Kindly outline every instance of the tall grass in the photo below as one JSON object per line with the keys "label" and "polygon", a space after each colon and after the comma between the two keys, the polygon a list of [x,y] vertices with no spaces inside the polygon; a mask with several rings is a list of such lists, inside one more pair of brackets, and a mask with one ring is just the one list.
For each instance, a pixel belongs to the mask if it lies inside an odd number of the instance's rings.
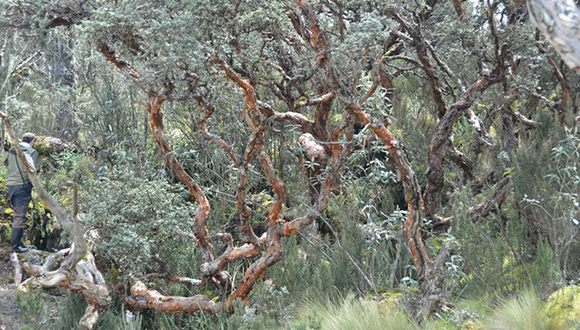
{"label": "tall grass", "polygon": [[493,330],[563,330],[568,328],[560,322],[553,318],[550,318],[544,311],[544,304],[537,296],[533,290],[527,290],[513,297],[498,302],[492,313],[488,317],[488,329]]}
{"label": "tall grass", "polygon": [[286,329],[299,330],[315,329],[326,330],[334,330],[338,329],[351,330],[417,330],[421,329],[399,311],[388,311],[380,308],[378,303],[373,301],[358,301],[353,294],[349,294],[345,297],[333,298],[329,299],[311,300],[304,303],[303,307],[298,309],[295,319],[287,325]]}

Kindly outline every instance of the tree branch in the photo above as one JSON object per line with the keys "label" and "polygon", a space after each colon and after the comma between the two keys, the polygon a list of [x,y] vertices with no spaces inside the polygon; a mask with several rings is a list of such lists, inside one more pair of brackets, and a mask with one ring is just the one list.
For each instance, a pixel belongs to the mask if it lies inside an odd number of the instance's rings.
{"label": "tree branch", "polygon": [[126,301],[131,305],[140,308],[151,308],[161,312],[174,313],[179,313],[183,312],[188,313],[193,313],[198,311],[202,311],[214,314],[219,314],[222,305],[215,303],[206,296],[204,295],[198,295],[191,297],[169,296],[165,296],[159,293],[158,291],[149,289],[143,282],[139,281],[131,287],[131,296]]}
{"label": "tree branch", "polygon": [[531,22],[540,30],[568,66],[578,74],[580,71],[580,40],[578,36],[580,35],[580,11],[573,0],[527,0],[527,6]]}
{"label": "tree branch", "polygon": [[136,71],[130,64],[121,59],[115,51],[110,48],[107,44],[102,44],[100,51],[103,56],[123,73],[127,74],[133,78],[137,79],[141,78],[141,74]]}
{"label": "tree branch", "polygon": [[166,99],[163,97],[150,95],[148,104],[145,105],[150,118],[150,124],[154,138],[159,147],[159,152],[173,171],[180,181],[189,191],[194,197],[198,205],[192,227],[194,233],[200,250],[202,262],[211,262],[214,258],[214,250],[206,228],[206,223],[210,213],[211,208],[208,200],[202,189],[184,169],[179,161],[173,156],[173,149],[164,135],[164,130],[162,106]]}

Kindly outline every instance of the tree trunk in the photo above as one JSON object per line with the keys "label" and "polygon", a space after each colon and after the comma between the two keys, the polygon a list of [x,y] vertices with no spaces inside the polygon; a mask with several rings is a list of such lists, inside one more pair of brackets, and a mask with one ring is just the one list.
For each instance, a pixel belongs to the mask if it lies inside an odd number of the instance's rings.
{"label": "tree trunk", "polygon": [[527,4],[531,22],[540,30],[562,58],[567,65],[576,73],[580,73],[580,11],[573,0],[527,0]]}

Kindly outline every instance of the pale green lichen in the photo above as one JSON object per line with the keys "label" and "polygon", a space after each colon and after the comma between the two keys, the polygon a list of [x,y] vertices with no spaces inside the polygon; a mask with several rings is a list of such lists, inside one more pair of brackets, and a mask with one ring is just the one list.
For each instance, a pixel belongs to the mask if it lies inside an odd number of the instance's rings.
{"label": "pale green lichen", "polygon": [[580,324],[580,287],[576,286],[569,286],[560,289],[550,295],[545,306],[544,311],[548,317],[555,321],[560,325],[562,329],[577,329],[576,326]]}

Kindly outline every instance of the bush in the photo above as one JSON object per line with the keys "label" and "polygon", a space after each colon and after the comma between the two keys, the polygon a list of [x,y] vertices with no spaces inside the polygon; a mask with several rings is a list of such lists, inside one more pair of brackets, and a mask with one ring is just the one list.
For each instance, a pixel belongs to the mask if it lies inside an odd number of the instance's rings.
{"label": "bush", "polygon": [[[135,176],[130,170],[117,170],[107,177],[102,177],[90,182],[90,188],[87,195],[83,196],[83,204],[87,206],[84,221],[98,232],[96,256],[99,260],[113,266],[111,275],[113,280],[119,275],[137,275],[167,266],[171,271],[184,276],[197,272],[197,269],[192,269],[190,265],[198,265],[195,261],[194,244],[185,241],[174,232],[176,227],[188,232],[195,213],[194,207],[188,199],[189,193],[178,185],[172,185],[162,179],[151,179]],[[161,260],[164,265],[152,261]]]}

